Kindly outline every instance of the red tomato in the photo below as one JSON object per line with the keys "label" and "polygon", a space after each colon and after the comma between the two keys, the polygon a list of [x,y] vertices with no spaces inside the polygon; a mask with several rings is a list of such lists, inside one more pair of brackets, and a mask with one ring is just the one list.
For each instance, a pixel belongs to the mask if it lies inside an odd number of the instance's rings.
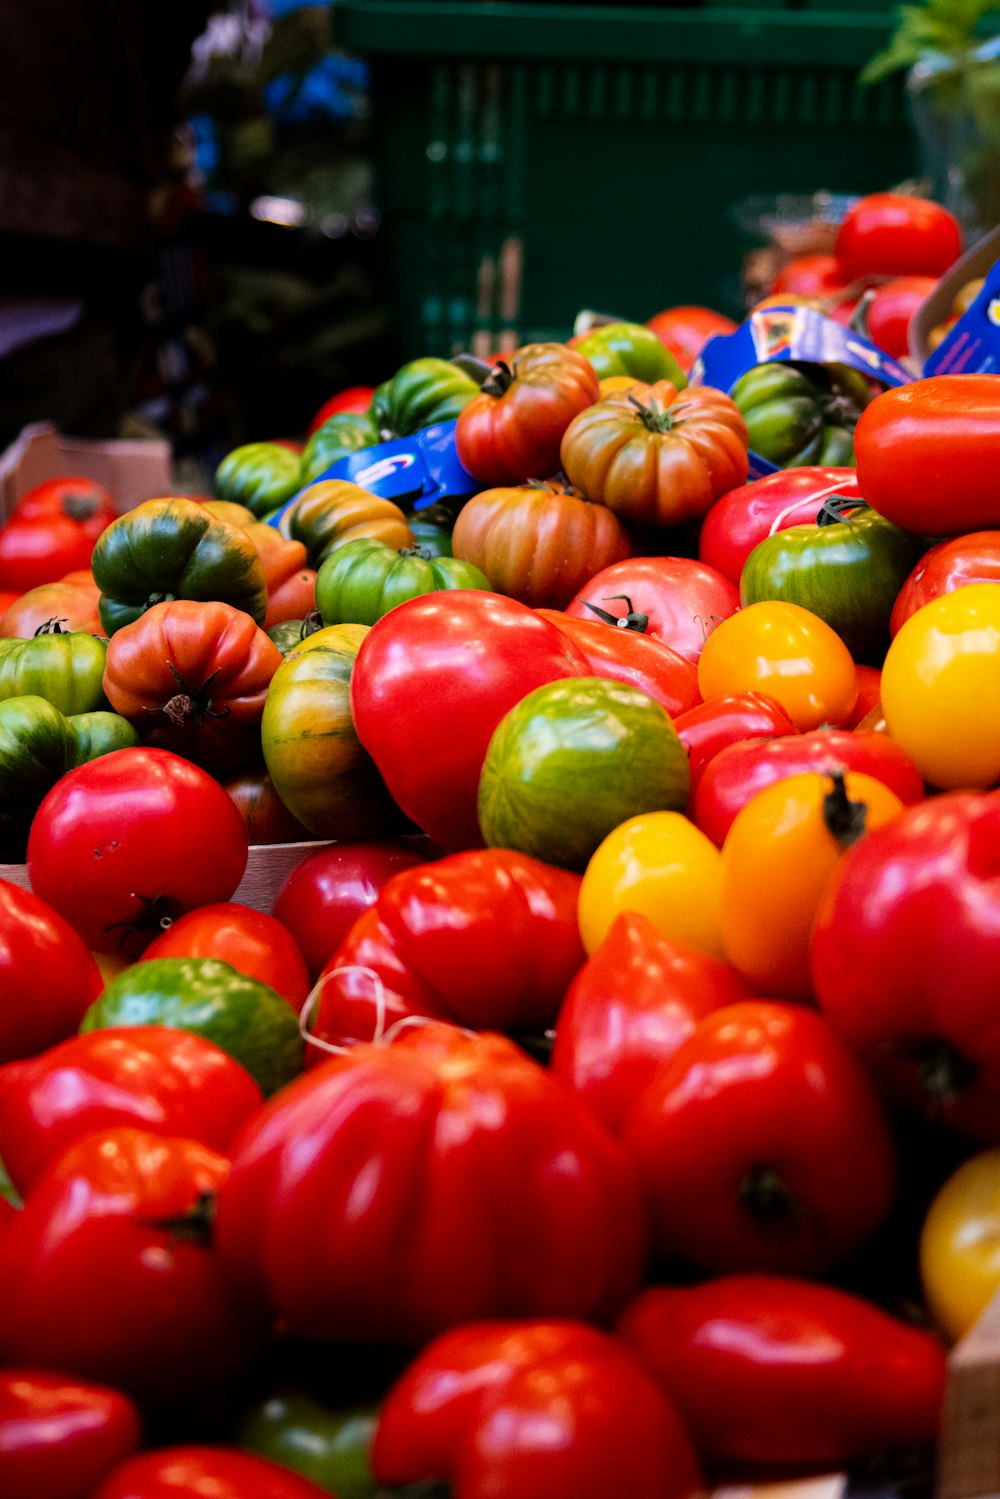
{"label": "red tomato", "polygon": [[338,843],[314,851],[288,874],[273,904],[273,915],[289,930],[299,946],[313,981],[356,921],[374,903],[383,885],[398,872],[429,862],[441,854],[425,837],[353,843]]}
{"label": "red tomato", "polygon": [[905,357],[909,351],[908,329],[912,318],[920,306],[935,288],[937,281],[934,276],[907,276],[897,278],[875,289],[873,296],[867,307],[867,327],[869,338],[879,347],[896,359]]}
{"label": "red tomato", "polygon": [[21,591],[0,590],[0,625],[7,609],[21,597]]}
{"label": "red tomato", "polygon": [[93,582],[61,580],[30,589],[18,597],[6,609],[0,621],[0,637],[30,639],[44,626],[56,621],[63,631],[80,631],[102,636],[103,630],[98,611],[100,591]]}
{"label": "red tomato", "polygon": [[90,1499],[330,1499],[328,1490],[262,1457],[233,1449],[191,1445],[164,1448],[132,1457],[113,1470]]}
{"label": "red tomato", "polygon": [[832,729],[820,730],[767,740],[747,740],[730,745],[717,754],[703,772],[694,801],[694,819],[698,827],[720,848],[737,813],[759,790],[789,776],[838,768],[865,773],[881,781],[907,805],[922,801],[924,794],[923,782],[912,760],[896,742],[884,734]]}
{"label": "red tomato", "polygon": [[968,585],[1000,582],[1000,531],[980,531],[968,533],[932,547],[919,561],[897,596],[890,620],[890,631],[893,637],[913,613],[931,600]]}
{"label": "red tomato", "polygon": [[329,399],[318,409],[307,430],[307,436],[311,436],[332,416],[340,412],[347,412],[363,414],[368,411],[376,388],[358,385],[346,388]]}
{"label": "red tomato", "polygon": [[870,505],[895,524],[918,535],[946,537],[1000,526],[1000,490],[996,478],[1000,462],[1000,374],[958,374],[931,377],[882,392],[862,413],[855,431],[858,483]]}
{"label": "red tomato", "polygon": [[720,497],[705,517],[700,534],[698,550],[700,560],[738,586],[743,567],[749,554],[760,541],[779,530],[798,525],[815,523],[824,500],[837,496],[860,498],[855,470],[847,468],[808,466],[781,471],[739,487]]}
{"label": "red tomato", "polygon": [[0,587],[25,591],[57,580],[71,570],[88,566],[95,541],[118,514],[110,493],[92,480],[78,477],[64,477],[38,485],[18,502],[10,518],[0,529]]}
{"label": "red tomato", "polygon": [[775,278],[772,288],[772,295],[788,293],[801,297],[820,301],[843,290],[853,277],[847,274],[835,255],[823,253],[815,253],[793,258],[784,265]]}
{"label": "red tomato", "polygon": [[243,772],[225,782],[225,790],[238,809],[246,825],[249,845],[269,845],[313,840],[313,834],[298,821],[282,802],[266,769],[252,769]]}
{"label": "red tomato", "polygon": [[864,1068],[827,1020],[802,1006],[760,1000],[721,1008],[703,1019],[670,1059],[657,1069],[625,1118],[621,1139],[640,1169],[652,1215],[655,1248],[707,1271],[764,1270],[820,1276],[860,1246],[883,1220],[893,1202],[896,1180],[894,1152],[888,1126]]}
{"label": "red tomato", "polygon": [[693,798],[705,768],[718,753],[729,745],[749,739],[760,740],[791,735],[797,732],[786,712],[776,700],[764,694],[751,691],[718,698],[699,704],[676,718],[674,726],[689,755],[690,779],[689,803]]}
{"label": "red tomato", "polygon": [[143,960],[171,957],[215,958],[227,963],[240,972],[267,984],[299,1011],[309,993],[310,982],[304,959],[291,933],[273,916],[233,901],[203,906],[180,916],[144,950]]}
{"label": "red tomato", "polygon": [[204,771],[171,752],[152,748],[119,749],[73,770],[61,778],[43,800],[30,829],[27,862],[32,888],[66,917],[93,951],[139,956],[166,917],[174,918],[186,909],[231,898],[244,873],[248,851],[246,829],[239,812],[223,788]]}
{"label": "red tomato", "polygon": [[685,305],[664,310],[648,320],[647,324],[678,362],[685,374],[689,373],[694,361],[709,338],[718,335],[727,335],[736,331],[737,324],[729,318],[705,307],[694,305]]}
{"label": "red tomato", "polygon": [[175,1220],[194,1213],[203,1194],[215,1193],[228,1173],[227,1159],[195,1141],[121,1127],[79,1139],[43,1172],[16,1218],[0,1233],[0,1286],[5,1312],[0,1327],[0,1356],[6,1364],[28,1362],[99,1380],[152,1403],[182,1405],[214,1390],[246,1363],[258,1335],[256,1324],[225,1286],[216,1257],[192,1231],[177,1233]]}
{"label": "red tomato", "polygon": [[34,1055],[77,1032],[84,1013],[103,988],[103,980],[87,946],[64,918],[33,894],[0,879],[0,1063]]}
{"label": "red tomato", "polygon": [[938,277],[951,266],[962,252],[961,231],[957,220],[939,204],[926,199],[888,192],[869,195],[856,202],[848,211],[839,229],[836,242],[836,256],[847,280],[870,275]]}
{"label": "red tomato", "polygon": [[198,1034],[162,1025],[127,1028],[108,1028],[73,1037],[35,1057],[0,1067],[0,1156],[18,1192],[26,1194],[44,1169],[82,1135],[123,1125],[133,1125],[152,1132],[189,1138],[221,1152],[227,1151],[240,1124],[262,1103],[263,1094],[248,1072],[230,1056]]}
{"label": "red tomato", "polygon": [[594,618],[578,618],[554,610],[540,609],[539,613],[567,635],[588,658],[589,674],[627,683],[641,689],[660,703],[672,718],[693,707],[700,699],[695,666],[676,651],[647,635]]}
{"label": "red tomato", "polygon": [[129,1398],[108,1387],[77,1381],[66,1375],[27,1367],[0,1370],[0,1491],[6,1499],[90,1499],[95,1486],[109,1470],[139,1446],[141,1436],[139,1414]]}
{"label": "red tomato", "polygon": [[673,1056],[704,1016],[716,1009],[751,998],[751,987],[726,963],[661,936],[650,921],[638,912],[626,911],[617,916],[607,936],[570,985],[558,1018],[551,1068],[613,1133],[618,1133],[632,1104],[661,1063]]}
{"label": "red tomato", "polygon": [[862,664],[856,664],[856,671],[858,686],[858,695],[853,711],[844,728],[855,729],[868,714],[879,705],[881,688],[881,668]]}
{"label": "red tomato", "polygon": [[370,629],[358,653],[350,682],[351,708],[357,736],[374,761],[397,805],[440,846],[450,849],[482,847],[477,811],[478,784],[489,741],[502,716],[536,686],[566,677],[591,675],[586,658],[568,637],[528,607],[486,591],[455,590],[425,595],[396,606]]}
{"label": "red tomato", "polygon": [[586,357],[558,343],[527,344],[508,360],[497,365],[479,391],[459,415],[455,430],[456,451],[462,463],[484,487],[519,483],[530,478],[545,479],[560,467],[560,440],[574,417],[600,399],[599,379]]}
{"label": "red tomato", "polygon": [[636,628],[695,663],[713,626],[739,610],[739,590],[712,567],[684,557],[649,557],[629,559],[600,570],[566,607],[566,615],[582,619],[598,618],[592,605],[619,620],[631,614],[647,617],[645,625],[634,620]]}

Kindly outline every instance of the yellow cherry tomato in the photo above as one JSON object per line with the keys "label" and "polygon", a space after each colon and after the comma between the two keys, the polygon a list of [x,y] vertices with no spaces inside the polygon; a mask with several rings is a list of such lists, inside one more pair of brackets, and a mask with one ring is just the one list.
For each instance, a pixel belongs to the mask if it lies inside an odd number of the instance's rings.
{"label": "yellow cherry tomato", "polygon": [[892,641],[883,666],[881,699],[889,734],[908,752],[925,780],[940,789],[985,789],[993,786],[1000,778],[1000,585],[988,583],[965,586],[930,601],[908,618]]}
{"label": "yellow cherry tomato", "polygon": [[919,1249],[921,1278],[927,1303],[936,1322],[950,1341],[957,1341],[975,1322],[1000,1286],[1000,1148],[991,1148],[970,1158],[945,1182],[932,1203],[922,1227]]}
{"label": "yellow cherry tomato", "polygon": [[852,841],[896,816],[904,805],[894,793],[873,777],[851,772],[839,777],[817,772],[795,775],[761,790],[741,809],[730,827],[721,852],[720,928],[726,957],[761,993],[794,1000],[809,1000],[812,996],[809,962],[810,936],[815,914],[827,884]]}
{"label": "yellow cherry tomato", "polygon": [[723,956],[718,915],[720,850],[681,813],[662,811],[632,817],[610,833],[593,853],[582,879],[578,910],[581,938],[589,955],[600,945],[618,913],[636,910],[650,919],[661,935],[717,957]]}
{"label": "yellow cherry tomato", "polygon": [[698,664],[698,685],[704,700],[753,690],[762,692],[779,701],[799,731],[809,731],[825,724],[839,727],[849,719],[858,694],[857,670],[848,650],[838,635],[820,618],[798,605],[782,601],[764,601],[748,606],[717,625],[708,638]]}

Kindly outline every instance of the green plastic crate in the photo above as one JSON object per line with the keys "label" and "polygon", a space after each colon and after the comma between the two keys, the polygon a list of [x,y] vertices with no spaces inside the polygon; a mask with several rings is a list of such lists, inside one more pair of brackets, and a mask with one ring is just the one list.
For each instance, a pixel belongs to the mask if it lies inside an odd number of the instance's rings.
{"label": "green plastic crate", "polygon": [[383,220],[381,235],[401,356],[492,350],[530,340],[566,337],[583,306],[642,320],[666,306],[698,301],[738,315],[739,267],[749,241],[732,216],[735,206],[750,195],[807,192],[862,193],[890,185],[912,173],[914,149],[900,81],[864,90],[855,83],[860,66],[885,43],[891,24],[888,8],[764,10],[740,3],[691,9],[535,4],[520,0],[334,0],[335,39],[372,64],[375,146]]}

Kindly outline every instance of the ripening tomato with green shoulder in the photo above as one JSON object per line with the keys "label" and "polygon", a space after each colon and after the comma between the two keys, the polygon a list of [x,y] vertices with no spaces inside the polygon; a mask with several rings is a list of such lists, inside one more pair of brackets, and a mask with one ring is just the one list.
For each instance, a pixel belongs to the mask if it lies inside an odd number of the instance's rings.
{"label": "ripening tomato with green shoulder", "polygon": [[800,732],[815,729],[824,724],[840,725],[850,718],[858,693],[855,665],[848,649],[835,631],[814,613],[794,603],[774,600],[754,603],[717,625],[706,641],[698,666],[699,687],[704,700],[739,692],[759,691],[778,700]]}
{"label": "ripening tomato with green shoulder", "polygon": [[973,584],[936,598],[916,611],[900,628],[887,653],[882,672],[881,699],[889,734],[906,750],[927,782],[940,789],[989,789],[1000,779],[1000,703],[995,688],[1000,661],[1000,589],[991,583]]}
{"label": "ripening tomato with green shoulder", "polygon": [[668,380],[681,390],[688,384],[683,369],[656,329],[627,322],[616,322],[593,328],[574,344],[576,351],[587,359],[601,380],[616,377],[631,377],[648,385],[660,380]]}
{"label": "ripening tomato with green shoulder", "polygon": [[884,784],[870,776],[837,771],[831,774],[811,773],[789,777],[758,792],[737,815],[728,832],[721,853],[721,934],[727,959],[758,991],[789,999],[808,1001],[812,994],[809,963],[811,930],[821,897],[844,852],[870,829],[881,825],[902,811],[903,802]]}

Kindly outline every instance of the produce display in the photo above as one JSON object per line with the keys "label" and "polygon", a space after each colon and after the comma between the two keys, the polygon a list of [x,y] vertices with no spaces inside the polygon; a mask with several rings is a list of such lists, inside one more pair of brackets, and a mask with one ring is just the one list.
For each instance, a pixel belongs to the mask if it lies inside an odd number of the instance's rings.
{"label": "produce display", "polygon": [[[323,405],[301,443],[254,441],[223,459],[212,498],[165,494],[124,511],[90,481],[64,476],[23,496],[0,533],[0,1494],[22,1499],[692,1499],[706,1488],[834,1471],[930,1475],[943,1418],[948,1352],[1000,1289],[1000,1032],[995,1017],[1000,968],[1000,375],[978,371],[924,378],[897,365],[907,298],[925,294],[962,249],[945,211],[885,193],[852,208],[832,255],[798,266],[741,330],[705,308],[668,309],[645,325],[611,321],[489,361],[424,359]],[[868,277],[876,294],[847,364],[842,323],[806,321],[832,353],[804,358],[787,314]],[[707,338],[747,352],[749,332],[764,342],[725,391],[707,382]],[[293,855],[266,910],[241,885],[250,864]]]}

